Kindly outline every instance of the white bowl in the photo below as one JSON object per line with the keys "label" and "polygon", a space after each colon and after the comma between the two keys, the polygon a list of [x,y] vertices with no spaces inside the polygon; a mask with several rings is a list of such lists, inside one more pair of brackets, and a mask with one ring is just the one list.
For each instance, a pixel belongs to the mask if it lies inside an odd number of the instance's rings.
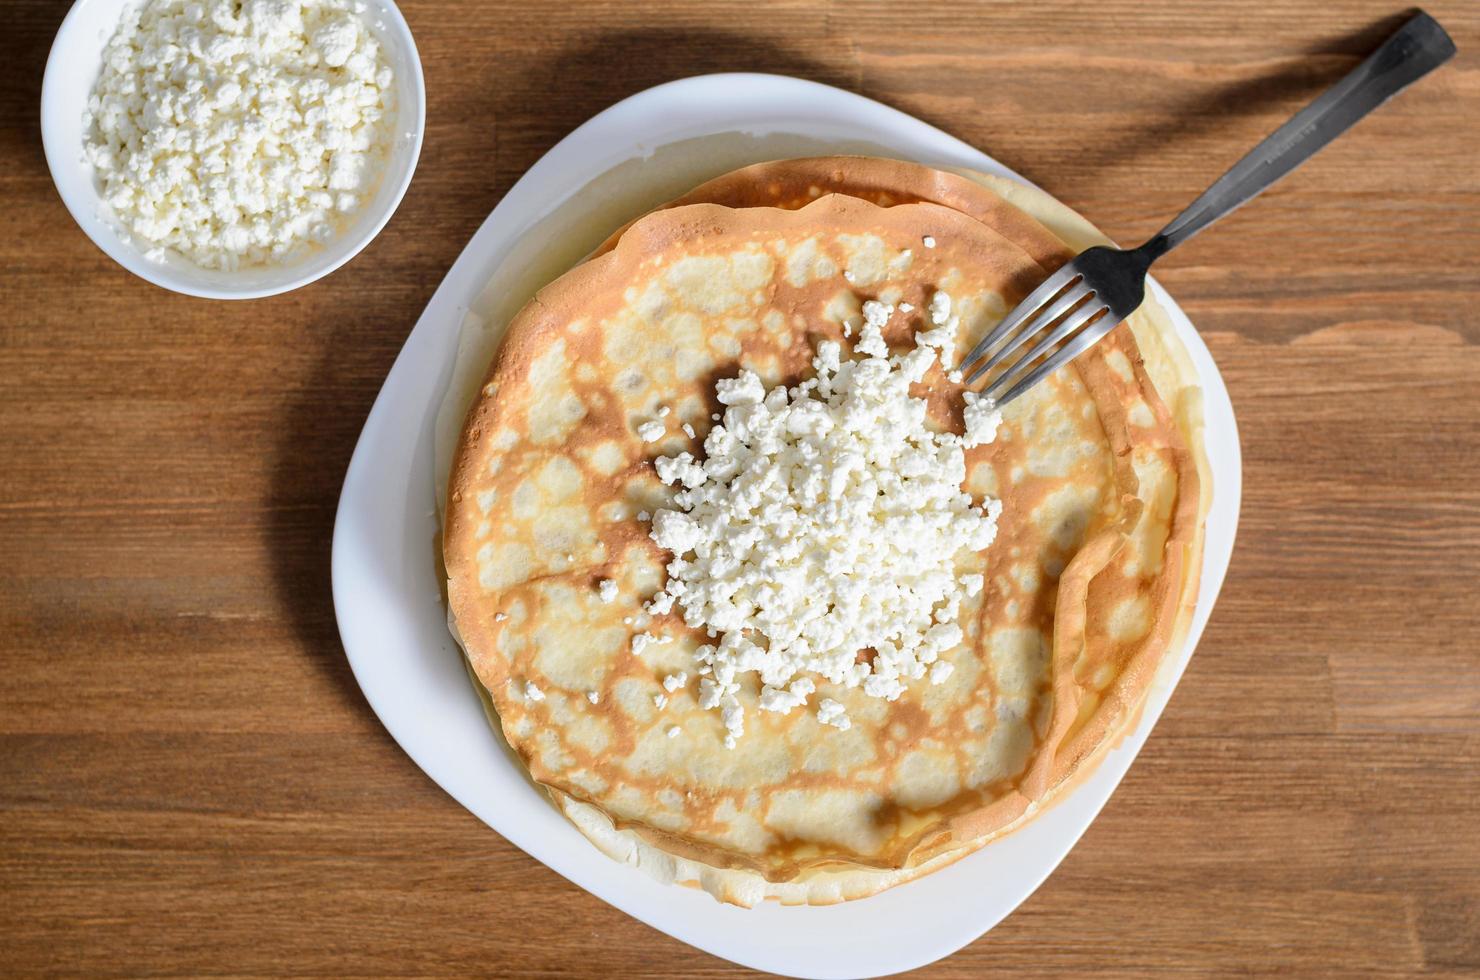
{"label": "white bowl", "polygon": [[350,260],[378,234],[398,206],[415,170],[421,147],[426,108],[422,66],[409,27],[392,0],[369,0],[364,18],[382,44],[395,77],[396,104],[391,151],[376,192],[345,229],[330,242],[282,265],[259,265],[237,270],[207,270],[173,253],[162,260],[147,258],[142,247],[107,217],[90,164],[85,161],[83,115],[101,68],[103,51],[131,0],[77,0],[60,27],[49,55],[42,88],[41,117],[44,149],[55,185],[72,216],[95,244],[127,270],[161,287],[189,295],[217,299],[250,299],[286,292],[319,279]]}

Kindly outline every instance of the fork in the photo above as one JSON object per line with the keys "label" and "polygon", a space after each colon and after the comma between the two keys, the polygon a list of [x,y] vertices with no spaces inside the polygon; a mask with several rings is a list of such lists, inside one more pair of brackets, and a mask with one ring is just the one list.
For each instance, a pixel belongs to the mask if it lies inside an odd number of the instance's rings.
{"label": "fork", "polygon": [[[1009,403],[1093,345],[1138,308],[1143,301],[1147,272],[1155,260],[1262,192],[1398,92],[1448,60],[1456,51],[1453,41],[1432,17],[1421,10],[1357,67],[1255,147],[1149,241],[1131,250],[1096,245],[1082,252],[1037,287],[969,352],[956,369],[962,372],[981,361],[963,380],[969,386],[995,368],[1003,369],[980,393],[999,407]],[[1007,360],[1031,340],[1035,343],[1015,361]]]}

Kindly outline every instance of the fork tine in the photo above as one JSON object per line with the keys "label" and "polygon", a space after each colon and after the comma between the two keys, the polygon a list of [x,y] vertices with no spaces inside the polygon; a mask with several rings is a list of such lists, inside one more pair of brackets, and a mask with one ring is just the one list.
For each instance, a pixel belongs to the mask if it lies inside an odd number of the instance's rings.
{"label": "fork tine", "polygon": [[1014,335],[985,361],[976,367],[963,383],[969,385],[1002,362],[1023,344],[1040,333],[1087,298],[1094,295],[1085,282],[1081,280],[1073,284]]}
{"label": "fork tine", "polygon": [[1106,307],[1105,314],[1084,329],[1015,384],[995,402],[999,406],[1009,403],[1044,378],[1072,360],[1097,342],[1124,319],[1110,313]]}
{"label": "fork tine", "polygon": [[1026,320],[1040,307],[1081,276],[1073,270],[1073,263],[1068,263],[1036,288],[994,327],[958,364],[956,370],[962,371],[992,348],[1014,329]]}
{"label": "fork tine", "polygon": [[1026,354],[1013,363],[1011,367],[1004,371],[982,391],[983,397],[994,398],[1035,368],[1039,357],[1052,352],[1054,346],[1088,323],[1107,308],[1101,304],[1090,304],[1068,317],[1050,334],[1044,337]]}
{"label": "fork tine", "polygon": [[1050,331],[1043,331],[1037,342],[997,379],[985,389],[984,394],[989,397],[991,392],[996,391],[1000,392],[1006,383],[1005,379],[1009,376],[1027,369],[1041,357],[1052,351],[1059,343],[1092,320],[1099,311],[1109,309],[1105,304],[1091,301],[1064,319],[1059,325]]}

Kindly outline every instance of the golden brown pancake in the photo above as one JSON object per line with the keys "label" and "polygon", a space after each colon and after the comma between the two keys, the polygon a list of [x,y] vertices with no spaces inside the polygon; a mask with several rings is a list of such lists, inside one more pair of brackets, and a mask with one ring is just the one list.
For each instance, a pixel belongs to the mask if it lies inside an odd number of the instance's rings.
{"label": "golden brown pancake", "polygon": [[[665,499],[631,426],[662,399],[703,433],[714,379],[747,364],[778,382],[803,373],[811,348],[867,289],[921,303],[936,285],[954,290],[971,313],[967,343],[1043,272],[1033,254],[975,219],[926,204],[883,208],[830,198],[794,214],[768,209],[684,208],[639,221],[615,249],[547,289],[517,320],[469,424],[452,485],[447,544],[453,608],[475,670],[491,694],[506,734],[538,780],[676,854],[782,881],[849,866],[905,870],[982,839],[1008,825],[1060,783],[1138,700],[1186,594],[1187,499],[1196,518],[1195,476],[1177,430],[1145,375],[1128,331],[1009,412],[1003,441],[976,454],[967,486],[1005,498],[1004,536],[979,560],[994,584],[982,598],[958,664],[959,682],[889,705],[849,703],[859,729],[817,750],[829,734],[804,717],[781,718],[726,759],[712,730],[715,720],[676,695],[662,712],[644,709],[662,674],[692,656],[692,638],[676,623],[663,624],[677,638],[654,660],[629,657],[622,620],[661,582],[661,560],[632,511]],[[937,423],[959,426],[950,385],[937,376],[931,396]],[[850,285],[819,271],[867,262],[873,254],[879,278]],[[621,602],[603,609],[592,586],[603,576],[623,582]],[[675,306],[661,310],[641,304],[655,281]],[[676,267],[696,261],[714,274],[663,279]],[[688,738],[657,743],[651,735],[676,723]],[[782,262],[806,269],[802,286],[790,285]],[[761,278],[756,257],[770,248],[773,269]],[[534,702],[520,692],[532,680],[545,696]],[[936,235],[938,250],[920,249],[924,233]],[[890,267],[908,249],[908,269]]]}
{"label": "golden brown pancake", "polygon": [[[933,203],[967,214],[1017,245],[1043,268],[1055,269],[1073,255],[1029,215],[970,177],[903,161],[868,157],[820,157],[774,161],[741,168],[708,181],[657,210],[704,203],[736,208],[773,207],[796,210],[827,194],[843,194],[884,207],[912,203]],[[593,254],[599,255],[611,249],[631,223],[611,235]]]}

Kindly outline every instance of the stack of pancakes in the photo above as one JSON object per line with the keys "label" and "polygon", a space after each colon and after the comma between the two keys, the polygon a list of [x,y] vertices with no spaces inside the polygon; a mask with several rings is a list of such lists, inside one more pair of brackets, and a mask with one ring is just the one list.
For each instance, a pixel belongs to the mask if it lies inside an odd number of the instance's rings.
{"label": "stack of pancakes", "polygon": [[[761,163],[720,177],[619,230],[589,258],[543,289],[509,323],[491,363],[469,344],[443,418],[463,420],[448,478],[443,542],[452,623],[490,715],[531,776],[602,851],[734,902],[828,903],[869,895],[954,861],[1021,822],[1088,768],[1135,717],[1158,665],[1181,640],[1193,609],[1209,483],[1201,458],[1201,399],[1189,358],[1153,300],[1089,352],[1007,407],[996,442],[968,450],[966,492],[1003,500],[997,541],[956,568],[985,575],[986,587],[962,606],[963,645],[946,655],[956,668],[944,683],[915,682],[893,703],[821,682],[816,695],[842,701],[853,724],[846,732],[820,724],[811,711],[757,712],[757,687],[745,689],[747,734],[727,750],[720,716],[697,705],[694,650],[713,639],[684,625],[681,608],[649,619],[641,605],[663,585],[668,555],[651,542],[646,514],[673,502],[651,463],[656,455],[701,450],[716,411],[715,382],[748,367],[770,387],[805,380],[818,341],[855,339],[861,302],[875,298],[915,313],[892,317],[884,336],[896,351],[910,350],[936,290],[948,292],[962,321],[949,367],[1046,275],[1102,237],[1042,192],[976,173],[951,173],[886,159],[838,157]],[[928,401],[931,426],[961,432],[962,389],[935,367],[914,392]],[[667,437],[649,444],[635,430],[665,408]],[[631,639],[642,631],[668,639],[633,655]],[[603,602],[598,583],[617,582],[616,600]],[[689,683],[667,691],[662,680],[683,671]]]}

